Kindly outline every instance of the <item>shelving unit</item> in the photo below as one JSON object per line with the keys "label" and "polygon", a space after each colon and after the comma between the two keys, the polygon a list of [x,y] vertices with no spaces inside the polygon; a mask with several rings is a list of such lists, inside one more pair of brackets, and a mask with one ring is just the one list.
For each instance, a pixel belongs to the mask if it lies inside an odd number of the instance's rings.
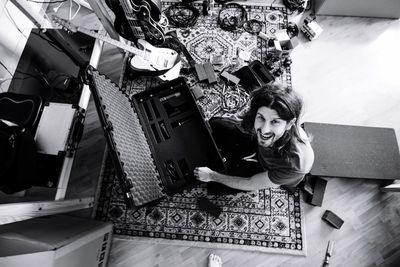
{"label": "shelving unit", "polygon": [[[94,203],[94,196],[82,197],[67,199],[65,198],[67,190],[72,167],[75,157],[75,152],[72,155],[64,158],[60,175],[57,186],[54,190],[44,188],[43,192],[43,196],[31,196],[25,192],[21,192],[15,195],[8,196],[0,193],[0,225],[13,222],[41,216],[74,211],[93,207]],[[43,14],[31,11],[30,5],[27,1],[19,0],[11,0],[11,2],[21,10],[37,27],[44,28],[54,28],[48,20],[44,19]],[[96,39],[90,59],[90,65],[97,67],[102,50],[103,42]],[[84,84],[79,102],[79,108],[87,109],[91,93],[88,86]]]}

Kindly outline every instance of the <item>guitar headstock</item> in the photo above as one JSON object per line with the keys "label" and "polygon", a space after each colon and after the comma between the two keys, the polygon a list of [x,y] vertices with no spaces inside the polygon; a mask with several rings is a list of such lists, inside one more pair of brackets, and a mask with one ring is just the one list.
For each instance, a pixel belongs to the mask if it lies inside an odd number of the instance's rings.
{"label": "guitar headstock", "polygon": [[65,30],[69,32],[74,32],[74,33],[78,31],[78,27],[74,25],[68,21],[64,19],[57,17],[59,16],[53,15],[52,18],[52,22],[53,22],[57,25],[62,27]]}

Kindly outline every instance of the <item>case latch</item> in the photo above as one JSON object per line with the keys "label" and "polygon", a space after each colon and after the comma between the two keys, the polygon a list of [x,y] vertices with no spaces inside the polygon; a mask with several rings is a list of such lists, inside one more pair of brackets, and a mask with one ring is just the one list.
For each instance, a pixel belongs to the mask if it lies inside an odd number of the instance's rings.
{"label": "case latch", "polygon": [[83,134],[84,126],[85,114],[85,110],[82,108],[78,108],[75,113],[68,139],[66,147],[66,156],[68,157],[72,157],[72,156],[76,150],[81,139]]}

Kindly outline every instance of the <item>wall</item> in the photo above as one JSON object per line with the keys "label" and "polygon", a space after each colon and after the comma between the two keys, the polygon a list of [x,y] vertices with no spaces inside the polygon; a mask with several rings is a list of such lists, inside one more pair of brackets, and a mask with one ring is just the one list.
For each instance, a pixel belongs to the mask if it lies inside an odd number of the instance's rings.
{"label": "wall", "polygon": [[[13,75],[18,64],[19,59],[25,46],[28,37],[31,30],[34,25],[11,1],[4,0],[0,0],[0,23],[1,27],[0,34],[0,60],[1,64],[0,69],[0,92],[4,92],[7,91]],[[32,7],[32,12],[39,12],[42,8],[43,4],[24,1]]]}

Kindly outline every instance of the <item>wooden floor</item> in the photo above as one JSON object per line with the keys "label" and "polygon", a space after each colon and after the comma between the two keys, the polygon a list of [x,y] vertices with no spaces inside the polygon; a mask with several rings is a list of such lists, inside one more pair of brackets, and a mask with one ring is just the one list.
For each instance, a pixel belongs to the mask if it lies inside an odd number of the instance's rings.
{"label": "wooden floor", "polygon": [[[292,55],[293,87],[302,94],[305,100],[306,108],[303,120],[307,121],[395,128],[398,141],[400,136],[400,82],[399,78],[400,50],[400,20],[319,16],[317,20],[324,30],[319,38],[310,42],[301,37],[301,45],[295,49]],[[136,266],[140,267],[173,266],[206,266],[208,254],[212,252],[222,256],[224,266],[322,266],[328,239],[336,242],[330,266],[400,266],[400,193],[381,193],[378,181],[354,179],[329,179],[322,208],[303,204],[306,221],[306,240],[308,253],[306,257],[246,252],[234,250],[207,249],[183,246],[173,246],[114,239],[108,266]],[[81,149],[77,156],[77,164],[74,168],[72,183],[91,177],[95,182],[101,165],[102,149],[104,140],[92,102],[89,108],[84,139],[80,144]],[[103,54],[99,69],[118,79],[117,69],[121,67],[121,57],[112,48]],[[320,219],[326,209],[332,210],[346,221],[341,229],[337,230],[329,226]],[[95,191],[96,183],[92,182],[75,188]],[[294,21],[302,21],[300,16],[290,18]]]}

